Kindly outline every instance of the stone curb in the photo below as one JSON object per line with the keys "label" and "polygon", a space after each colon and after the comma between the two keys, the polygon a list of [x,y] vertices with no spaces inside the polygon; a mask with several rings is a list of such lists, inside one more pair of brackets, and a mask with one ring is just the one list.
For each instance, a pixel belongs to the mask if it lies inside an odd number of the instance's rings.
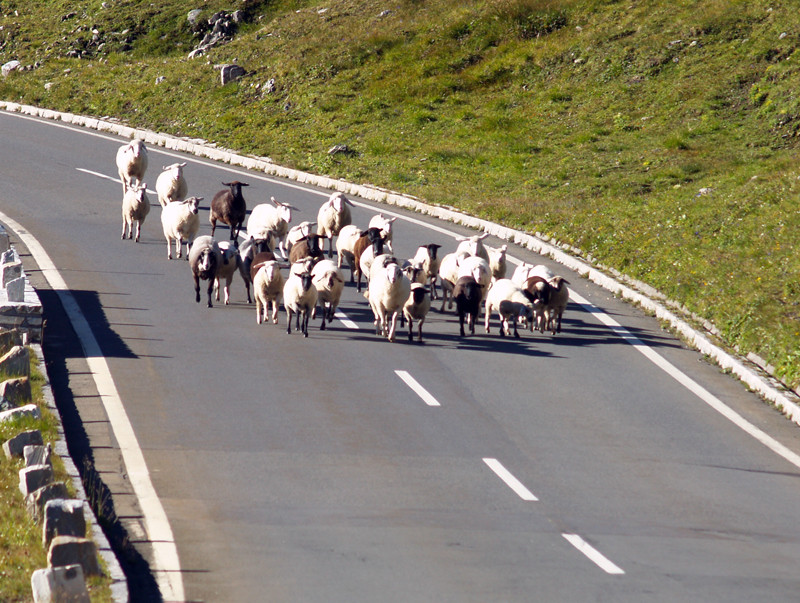
{"label": "stone curb", "polygon": [[[618,296],[641,307],[667,323],[693,348],[712,359],[724,370],[729,371],[743,382],[746,386],[772,404],[794,423],[800,425],[800,397],[772,376],[764,363],[745,360],[727,352],[670,308],[678,306],[650,287],[632,280],[612,270],[579,258],[579,250],[548,241],[543,238],[467,215],[453,208],[434,206],[421,202],[417,198],[366,184],[362,185],[279,166],[266,158],[239,155],[233,151],[219,148],[210,143],[179,138],[166,134],[125,126],[109,120],[88,117],[4,101],[0,101],[0,109],[63,122],[107,132],[127,138],[140,138],[146,143],[178,151],[318,187],[337,191],[379,203],[400,207],[482,231],[550,258]],[[748,355],[751,360],[758,360],[754,355]]]}
{"label": "stone curb", "polygon": [[[58,425],[58,438],[54,447],[54,453],[60,456],[76,491],[76,498],[83,501],[83,510],[87,525],[91,526],[91,537],[97,545],[98,554],[103,558],[111,580],[110,586],[113,599],[116,603],[128,603],[129,597],[127,579],[112,548],[91,508],[78,471],[68,451],[61,417],[57,408],[46,371],[42,371],[45,381],[42,386],[42,391],[46,407],[56,418]],[[44,359],[43,350],[39,344],[29,344],[38,358]]]}

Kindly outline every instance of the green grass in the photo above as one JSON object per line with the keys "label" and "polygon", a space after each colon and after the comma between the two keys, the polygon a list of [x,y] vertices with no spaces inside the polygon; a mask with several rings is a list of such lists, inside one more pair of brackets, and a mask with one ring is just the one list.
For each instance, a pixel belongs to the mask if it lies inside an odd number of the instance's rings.
{"label": "green grass", "polygon": [[[31,576],[35,570],[47,568],[47,551],[42,543],[42,526],[33,522],[27,513],[25,503],[19,488],[19,470],[25,467],[22,459],[6,459],[4,455],[0,461],[0,507],[4,510],[0,517],[0,600],[7,603],[32,601]],[[48,411],[42,393],[44,379],[38,368],[38,360],[32,355],[31,379],[32,399],[40,408],[42,416],[39,420],[27,417],[15,422],[0,424],[0,443],[5,441],[23,431],[37,429],[42,433],[44,442],[54,444],[58,437],[56,418]],[[93,602],[106,602],[112,600],[109,582],[107,577],[89,577],[86,584]],[[64,481],[71,496],[75,496],[74,488],[60,458],[53,453],[54,481]]]}
{"label": "green grass", "polygon": [[[728,345],[764,356],[792,388],[800,385],[800,330],[798,326],[800,261],[793,241],[800,230],[798,149],[800,144],[800,15],[790,3],[727,0],[622,2],[613,0],[497,0],[493,2],[418,0],[245,1],[240,4],[247,17],[234,41],[192,61],[185,58],[203,34],[190,31],[183,1],[161,0],[157,12],[149,3],[127,0],[102,10],[100,2],[4,2],[0,11],[0,62],[15,59],[37,67],[0,80],[0,98],[79,113],[116,116],[131,125],[209,140],[295,168],[388,187],[528,231],[547,234],[645,282],[718,325]],[[213,65],[236,61],[251,74],[239,82],[220,87]],[[347,144],[355,153],[330,157],[326,151],[335,144]],[[231,5],[211,0],[202,5],[205,17]],[[261,86],[273,77],[278,89],[268,95]],[[85,53],[81,59],[67,57],[71,49]]]}

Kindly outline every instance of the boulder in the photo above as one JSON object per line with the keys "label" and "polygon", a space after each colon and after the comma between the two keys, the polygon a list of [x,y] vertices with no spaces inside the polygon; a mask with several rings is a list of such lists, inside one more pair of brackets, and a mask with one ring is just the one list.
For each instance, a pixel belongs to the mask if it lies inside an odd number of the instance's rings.
{"label": "boulder", "polygon": [[24,448],[29,445],[43,445],[43,439],[40,430],[31,430],[22,432],[6,441],[3,445],[4,452],[7,458],[18,457],[22,457],[24,453]]}
{"label": "boulder", "polygon": [[23,468],[19,472],[19,488],[23,496],[26,497],[31,493],[40,488],[53,482],[53,468],[49,465],[35,465]]}
{"label": "boulder", "polygon": [[12,71],[19,70],[21,66],[20,61],[16,60],[12,60],[2,65],[2,68],[0,68],[0,73],[1,71],[3,77],[7,77]]}
{"label": "boulder", "polygon": [[66,484],[63,482],[53,482],[42,487],[30,493],[25,499],[28,515],[37,523],[42,519],[44,507],[50,500],[69,498]]}
{"label": "boulder", "polygon": [[224,85],[230,82],[238,80],[246,74],[246,71],[240,66],[233,64],[227,64],[222,66],[220,70],[221,76],[221,84]]}
{"label": "boulder", "polygon": [[75,499],[55,499],[47,502],[44,507],[43,536],[43,543],[47,548],[54,537],[61,535],[66,536],[84,537],[86,533],[86,524],[83,507],[83,501]]}
{"label": "boulder", "polygon": [[[23,417],[29,416],[35,419],[39,419],[41,416],[41,412],[36,404],[29,404],[6,411],[0,412],[0,423],[9,422],[13,422]],[[20,450],[20,457],[22,453]]]}
{"label": "boulder", "polygon": [[34,603],[68,602],[73,603],[90,603],[90,598],[87,590],[82,568],[79,564],[64,566],[37,570],[33,573],[31,581]]}
{"label": "boulder", "polygon": [[30,382],[28,377],[19,377],[6,380],[0,383],[0,398],[6,399],[15,406],[20,406],[30,402],[32,398]]}
{"label": "boulder", "polygon": [[52,540],[48,553],[48,563],[49,567],[80,565],[83,571],[84,576],[95,576],[102,575],[98,558],[96,544],[89,538],[66,536],[57,536]]}
{"label": "boulder", "polygon": [[30,353],[27,347],[21,346],[16,346],[0,358],[0,373],[9,377],[22,376],[26,377],[30,375]]}

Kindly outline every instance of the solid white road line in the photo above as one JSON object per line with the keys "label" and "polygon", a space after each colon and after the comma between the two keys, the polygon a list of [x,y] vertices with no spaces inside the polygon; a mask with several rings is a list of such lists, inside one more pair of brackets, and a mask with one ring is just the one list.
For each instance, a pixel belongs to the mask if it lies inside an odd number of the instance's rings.
{"label": "solid white road line", "polygon": [[154,558],[153,569],[163,598],[167,601],[184,601],[184,591],[176,545],[166,514],[152,484],[146,463],[101,349],[80,307],[47,253],[37,240],[19,223],[0,211],[0,220],[16,233],[28,249],[51,287],[57,294],[73,326],[83,348],[88,366],[107,414],[133,488],[142,510],[145,528],[153,550]]}
{"label": "solid white road line", "polygon": [[526,501],[538,501],[538,498],[534,495],[495,458],[483,458],[484,463],[517,494],[521,498]]}
{"label": "solid white road line", "polygon": [[565,533],[561,535],[579,551],[604,571],[609,574],[616,575],[625,575],[625,571],[613,563],[578,535]]}
{"label": "solid white road line", "polygon": [[359,326],[354,322],[349,319],[341,310],[337,309],[334,314],[334,317],[341,321],[346,328],[358,330]]}
{"label": "solid white road line", "polygon": [[401,378],[427,405],[436,407],[441,406],[439,402],[423,387],[406,371],[400,370],[394,370],[395,374]]}

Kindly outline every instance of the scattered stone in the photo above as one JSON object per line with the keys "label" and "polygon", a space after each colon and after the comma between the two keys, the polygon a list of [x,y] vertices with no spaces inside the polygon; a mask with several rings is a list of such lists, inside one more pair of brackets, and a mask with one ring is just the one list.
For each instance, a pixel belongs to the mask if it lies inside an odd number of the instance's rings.
{"label": "scattered stone", "polygon": [[12,403],[15,407],[23,405],[30,402],[32,397],[30,382],[27,377],[20,377],[6,380],[0,383],[0,397]]}
{"label": "scattered stone", "polygon": [[336,144],[328,150],[328,154],[332,156],[339,154],[351,155],[356,153],[346,145],[340,145]]}
{"label": "scattered stone", "polygon": [[51,500],[60,499],[68,499],[69,495],[65,482],[53,482],[37,489],[30,493],[25,499],[27,512],[32,519],[38,523],[43,517],[44,506]]}
{"label": "scattered stone", "polygon": [[7,458],[19,457],[23,456],[25,447],[31,445],[43,445],[43,439],[40,430],[30,430],[22,432],[3,443],[3,450]]}
{"label": "scattered stone", "polygon": [[83,571],[84,576],[97,576],[102,575],[98,559],[96,544],[90,539],[81,537],[65,536],[59,535],[52,540],[48,554],[48,563],[49,567],[80,565]]}
{"label": "scattered stone", "polygon": [[52,467],[52,463],[50,458],[51,450],[49,442],[46,446],[38,445],[27,445],[23,450],[23,456],[26,467],[29,467],[39,465],[48,465]]}
{"label": "scattered stone", "polygon": [[246,74],[246,71],[240,66],[233,64],[227,64],[222,66],[220,70],[221,76],[221,84],[224,85],[230,82],[238,80]]}
{"label": "scattered stone", "polygon": [[275,92],[276,88],[276,83],[274,78],[270,78],[264,85],[263,88],[266,92],[271,94],[271,93]]}
{"label": "scattered stone", "polygon": [[198,24],[199,18],[202,13],[202,9],[195,9],[188,12],[187,16],[187,20],[190,26],[194,27]]}
{"label": "scattered stone", "polygon": [[33,574],[31,580],[34,603],[55,602],[90,603],[90,599],[86,585],[81,565],[75,565],[65,566],[36,570]]}
{"label": "scattered stone", "polygon": [[17,60],[12,60],[2,65],[0,71],[3,77],[7,77],[10,73],[21,68],[21,63]]}
{"label": "scattered stone", "polygon": [[4,374],[10,377],[21,376],[29,377],[30,371],[30,353],[28,348],[23,346],[16,346],[0,358],[0,373]]}
{"label": "scattered stone", "polygon": [[48,82],[44,84],[45,91],[46,90],[48,91],[51,90],[54,85],[54,83],[52,82]]}
{"label": "scattered stone", "polygon": [[43,538],[43,543],[47,548],[54,537],[58,536],[67,536],[84,537],[86,533],[86,525],[83,508],[83,501],[75,499],[55,499],[47,502],[44,507]]}
{"label": "scattered stone", "polygon": [[388,16],[392,13],[392,11],[387,9],[388,10],[383,10],[378,16],[382,18]]}
{"label": "scattered stone", "polygon": [[164,76],[158,76],[155,81],[155,84],[158,85],[166,80],[166,77]]}
{"label": "scattered stone", "polygon": [[26,497],[31,493],[53,482],[53,468],[49,465],[35,465],[23,468],[19,472],[19,488],[23,496]]}
{"label": "scattered stone", "polygon": [[[17,421],[24,417],[31,417],[38,420],[41,416],[41,412],[36,404],[29,404],[6,411],[0,412],[0,423],[11,422]],[[19,457],[23,453],[20,449]]]}

